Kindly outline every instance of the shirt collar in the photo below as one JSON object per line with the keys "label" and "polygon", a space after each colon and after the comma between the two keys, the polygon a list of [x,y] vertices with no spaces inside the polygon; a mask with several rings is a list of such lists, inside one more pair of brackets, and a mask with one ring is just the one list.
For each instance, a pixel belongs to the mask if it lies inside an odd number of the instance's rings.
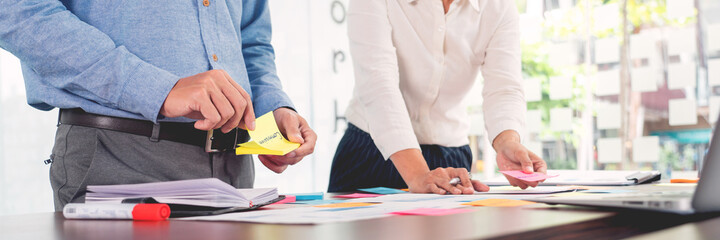
{"label": "shirt collar", "polygon": [[[475,10],[479,12],[480,10],[480,8],[478,0],[466,0],[470,2],[470,4]],[[419,0],[407,0],[408,3],[413,3]],[[438,0],[434,0],[436,1]],[[461,1],[463,0],[459,0]]]}

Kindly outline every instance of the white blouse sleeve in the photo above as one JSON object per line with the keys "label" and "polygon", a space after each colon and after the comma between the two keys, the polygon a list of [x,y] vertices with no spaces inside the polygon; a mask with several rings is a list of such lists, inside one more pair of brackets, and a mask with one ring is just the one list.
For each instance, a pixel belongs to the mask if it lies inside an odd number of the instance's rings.
{"label": "white blouse sleeve", "polygon": [[396,152],[407,149],[420,149],[419,144],[411,123],[408,111],[399,87],[399,78],[398,61],[392,39],[392,28],[389,21],[387,0],[351,0],[348,10],[348,32],[350,43],[350,49],[354,66],[355,76],[355,93],[361,103],[368,124],[367,128],[371,136],[382,155],[386,159]]}
{"label": "white blouse sleeve", "polygon": [[481,67],[484,80],[483,97],[483,108],[485,119],[485,124],[488,131],[488,138],[491,142],[502,132],[506,130],[515,130],[520,136],[524,137],[526,106],[521,71],[521,55],[520,44],[519,19],[516,7],[512,4],[503,4],[501,11],[501,20],[486,49],[484,60]]}

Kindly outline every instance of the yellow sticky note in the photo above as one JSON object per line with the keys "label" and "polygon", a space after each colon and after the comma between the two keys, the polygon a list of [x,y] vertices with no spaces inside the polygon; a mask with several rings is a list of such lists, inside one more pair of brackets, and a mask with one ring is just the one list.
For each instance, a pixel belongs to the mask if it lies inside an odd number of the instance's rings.
{"label": "yellow sticky note", "polygon": [[358,207],[369,206],[374,205],[379,203],[374,203],[354,202],[340,202],[342,203],[337,203],[321,205],[314,206],[314,207],[331,208],[341,208]]}
{"label": "yellow sticky note", "polygon": [[526,205],[535,204],[535,202],[526,201],[522,200],[506,199],[482,199],[484,200],[480,200],[464,203],[462,205],[478,206],[499,207],[513,207]]}
{"label": "yellow sticky note", "polygon": [[236,150],[236,155],[251,154],[278,155],[284,155],[298,148],[301,144],[291,142],[284,138],[278,128],[272,111],[256,119],[256,127],[254,131],[248,131],[249,134],[252,140],[245,143],[239,144]]}

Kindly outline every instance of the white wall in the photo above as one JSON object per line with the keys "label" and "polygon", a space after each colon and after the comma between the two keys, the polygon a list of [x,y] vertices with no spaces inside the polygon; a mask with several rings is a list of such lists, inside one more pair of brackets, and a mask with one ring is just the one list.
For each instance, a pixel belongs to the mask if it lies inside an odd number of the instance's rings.
{"label": "white wall", "polygon": [[[270,5],[274,31],[273,42],[275,47],[278,72],[284,87],[294,102],[298,111],[308,120],[319,136],[314,154],[279,175],[271,172],[256,160],[256,187],[278,187],[281,193],[326,191],[331,163],[338,142],[346,126],[344,121],[338,121],[338,128],[335,132],[335,120],[334,101],[338,106],[338,114],[342,116],[352,91],[352,71],[344,20],[337,24],[331,15],[331,9],[336,20],[343,20],[348,0],[272,0]],[[27,105],[24,86],[18,60],[7,52],[0,50],[0,215],[18,214],[53,210],[52,194],[48,176],[49,167],[42,162],[49,157],[53,145],[57,118],[57,110],[49,112],[39,111]],[[338,51],[338,60],[334,72],[333,67],[334,56]]]}
{"label": "white wall", "polygon": [[57,120],[57,111],[45,112],[36,110],[27,104],[19,60],[7,52],[0,50],[0,215],[16,214],[49,211],[53,210],[52,192],[49,182],[49,165],[44,165],[43,160],[48,159],[52,148]]}

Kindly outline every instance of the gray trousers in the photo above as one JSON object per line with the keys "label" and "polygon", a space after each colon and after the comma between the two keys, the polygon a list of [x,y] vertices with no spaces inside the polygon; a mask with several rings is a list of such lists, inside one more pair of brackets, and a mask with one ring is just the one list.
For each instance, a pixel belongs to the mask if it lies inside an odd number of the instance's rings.
{"label": "gray trousers", "polygon": [[250,155],[235,156],[234,151],[215,153],[206,153],[202,147],[163,140],[155,142],[148,137],[101,129],[63,124],[58,127],[51,157],[53,161],[50,170],[50,180],[54,195],[55,210],[60,212],[67,203],[84,202],[85,198],[86,186],[93,185],[126,184],[165,181],[202,178],[217,178],[237,188],[252,188],[254,180],[254,165]]}

